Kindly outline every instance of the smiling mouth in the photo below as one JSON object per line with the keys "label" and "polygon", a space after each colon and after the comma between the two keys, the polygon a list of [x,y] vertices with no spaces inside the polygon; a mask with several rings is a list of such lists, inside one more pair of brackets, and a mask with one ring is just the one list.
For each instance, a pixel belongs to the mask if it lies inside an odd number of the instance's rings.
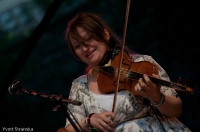
{"label": "smiling mouth", "polygon": [[92,52],[96,51],[94,50],[90,52],[85,56],[88,57],[94,53]]}

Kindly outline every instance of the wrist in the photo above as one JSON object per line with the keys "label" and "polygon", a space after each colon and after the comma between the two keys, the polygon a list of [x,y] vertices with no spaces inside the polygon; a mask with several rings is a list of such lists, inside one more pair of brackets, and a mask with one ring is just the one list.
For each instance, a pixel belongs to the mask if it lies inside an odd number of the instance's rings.
{"label": "wrist", "polygon": [[84,122],[86,128],[89,129],[94,127],[91,125],[91,121],[90,118],[91,118],[93,114],[94,114],[96,113],[93,113],[89,114],[88,118],[87,116]]}
{"label": "wrist", "polygon": [[157,107],[163,104],[165,100],[165,96],[162,92],[161,95],[161,99],[160,100],[156,102],[152,102],[152,100],[150,103],[152,106]]}

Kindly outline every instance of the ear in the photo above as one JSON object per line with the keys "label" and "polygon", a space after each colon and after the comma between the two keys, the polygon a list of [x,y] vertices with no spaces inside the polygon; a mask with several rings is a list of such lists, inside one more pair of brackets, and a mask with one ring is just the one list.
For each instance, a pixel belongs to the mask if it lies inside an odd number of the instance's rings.
{"label": "ear", "polygon": [[104,29],[105,37],[105,38],[108,42],[110,38],[109,31],[107,29]]}

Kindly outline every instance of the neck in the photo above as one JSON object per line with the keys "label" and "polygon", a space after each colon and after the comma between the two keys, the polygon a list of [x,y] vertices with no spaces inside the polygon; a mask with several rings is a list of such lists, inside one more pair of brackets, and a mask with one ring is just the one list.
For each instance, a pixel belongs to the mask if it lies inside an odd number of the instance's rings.
{"label": "neck", "polygon": [[89,74],[90,72],[90,76],[97,76],[99,72],[99,68],[101,68],[99,66],[95,66],[91,68]]}

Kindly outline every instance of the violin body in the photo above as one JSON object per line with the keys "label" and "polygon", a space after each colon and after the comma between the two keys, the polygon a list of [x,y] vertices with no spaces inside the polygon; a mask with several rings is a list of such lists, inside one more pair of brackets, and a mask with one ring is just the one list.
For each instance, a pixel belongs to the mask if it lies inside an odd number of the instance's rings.
{"label": "violin body", "polygon": [[[124,56],[122,60],[122,66],[120,72],[119,89],[118,89],[119,91],[124,90],[128,90],[135,94],[137,94],[134,89],[135,84],[136,85],[139,78],[142,78],[142,76],[133,75],[133,73],[132,71],[136,71],[139,73],[144,74],[144,73],[150,76],[154,73],[154,74],[158,74],[158,69],[156,65],[147,61],[137,62],[133,62],[130,57],[126,54],[124,54]],[[116,88],[117,80],[117,75],[119,63],[120,58],[119,60],[120,55],[116,55],[114,59],[115,60],[112,60],[111,64],[100,68],[100,71],[97,78],[98,85],[102,92],[107,93],[113,93]],[[132,75],[133,76],[135,77],[133,79]],[[101,83],[102,82],[104,83]]]}
{"label": "violin body", "polygon": [[155,79],[152,75],[153,73],[157,75],[158,75],[158,66],[148,61],[133,62],[129,55],[125,54],[123,56],[121,66],[121,70],[119,70],[120,58],[120,56],[121,52],[119,51],[117,55],[105,65],[100,67],[99,73],[97,77],[98,86],[101,91],[105,93],[113,93],[117,87],[118,71],[120,72],[120,76],[119,80],[118,91],[124,90],[128,90],[132,92],[133,94],[137,95],[137,93],[134,88],[140,78],[143,78],[143,74],[149,75],[148,76],[153,83],[160,85],[166,86],[182,92],[194,93],[194,90],[188,87],[182,85],[167,81],[156,78]]}

